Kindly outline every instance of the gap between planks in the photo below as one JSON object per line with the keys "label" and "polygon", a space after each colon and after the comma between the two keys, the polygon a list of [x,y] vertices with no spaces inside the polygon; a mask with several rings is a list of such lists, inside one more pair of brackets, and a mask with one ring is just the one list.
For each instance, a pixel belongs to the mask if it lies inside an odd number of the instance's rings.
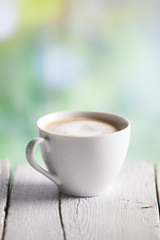
{"label": "gap between planks", "polygon": [[155,167],[155,184],[156,186],[157,200],[159,212],[159,222],[160,220],[160,163],[157,163]]}
{"label": "gap between planks", "polygon": [[10,164],[8,160],[6,159],[0,159],[0,239],[3,239],[5,227],[6,222],[7,210],[9,208],[7,208],[9,193],[10,174]]}
{"label": "gap between planks", "polygon": [[62,214],[61,205],[61,195],[62,195],[59,191],[59,215],[62,229],[63,233],[64,240],[66,240],[66,236],[64,227]]}

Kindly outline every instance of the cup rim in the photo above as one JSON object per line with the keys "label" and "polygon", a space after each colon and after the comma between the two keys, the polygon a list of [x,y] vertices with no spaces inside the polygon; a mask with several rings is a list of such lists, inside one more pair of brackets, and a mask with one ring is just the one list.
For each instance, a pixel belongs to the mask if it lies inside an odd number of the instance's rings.
{"label": "cup rim", "polygon": [[[110,112],[100,111],[96,111],[78,110],[69,110],[67,111],[62,111],[54,112],[44,115],[37,120],[37,125],[38,129],[39,129],[44,132],[51,135],[62,138],[81,138],[79,139],[86,138],[98,138],[107,137],[111,136],[116,135],[125,131],[131,127],[131,122],[125,117],[121,115]],[[124,128],[112,133],[108,133],[103,135],[87,136],[70,136],[57,134],[48,130],[47,130],[40,125],[42,125],[41,122],[49,118],[53,118],[53,116],[61,115],[65,115],[66,114],[70,114],[70,115],[74,114],[78,114],[77,116],[82,114],[84,117],[88,117],[84,115],[86,114],[97,115],[105,116],[103,115],[113,116],[111,117],[116,118],[126,123],[126,127],[124,127]],[[55,119],[55,121],[58,120],[60,119]],[[96,116],[91,116],[94,117],[96,118]],[[53,122],[53,119],[52,120]]]}

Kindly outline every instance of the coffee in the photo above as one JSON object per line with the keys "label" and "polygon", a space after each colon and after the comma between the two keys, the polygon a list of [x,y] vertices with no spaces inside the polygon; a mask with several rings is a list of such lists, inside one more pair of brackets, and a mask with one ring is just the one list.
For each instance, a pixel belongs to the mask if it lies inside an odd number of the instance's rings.
{"label": "coffee", "polygon": [[56,121],[53,121],[46,125],[46,130],[54,133],[58,135],[69,136],[79,137],[92,136],[98,136],[105,135],[111,133],[117,132],[118,130],[117,128],[109,123],[106,122],[98,119],[83,117],[74,117],[72,118],[64,119]]}

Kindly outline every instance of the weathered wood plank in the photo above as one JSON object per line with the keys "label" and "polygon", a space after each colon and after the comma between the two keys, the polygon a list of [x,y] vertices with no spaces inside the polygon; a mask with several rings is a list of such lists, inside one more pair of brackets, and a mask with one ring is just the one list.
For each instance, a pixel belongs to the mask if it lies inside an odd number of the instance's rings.
{"label": "weathered wood plank", "polygon": [[55,185],[45,177],[37,172],[33,169],[27,164],[20,164],[16,166],[14,174],[9,206],[4,240],[9,240],[46,240],[44,239],[51,240],[59,240],[64,239],[63,234],[59,213],[59,194]]}
{"label": "weathered wood plank", "polygon": [[114,240],[156,240],[160,239],[159,218],[158,206],[156,196],[155,181],[154,168],[152,162],[143,161],[138,162],[126,162],[121,172],[112,187],[109,193],[104,196],[102,196],[91,198],[75,198],[64,195],[61,196],[61,210],[62,218],[65,234],[67,240],[78,240],[82,239],[95,240],[107,240],[105,239]]}
{"label": "weathered wood plank", "polygon": [[4,228],[4,224],[6,212],[7,202],[8,192],[10,176],[10,166],[9,161],[4,159],[0,159],[0,239],[2,239],[3,232]]}

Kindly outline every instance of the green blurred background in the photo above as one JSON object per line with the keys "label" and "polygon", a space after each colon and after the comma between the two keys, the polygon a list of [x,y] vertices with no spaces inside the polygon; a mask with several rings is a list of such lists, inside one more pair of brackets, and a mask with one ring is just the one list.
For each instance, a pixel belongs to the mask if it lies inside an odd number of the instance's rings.
{"label": "green blurred background", "polygon": [[[0,158],[7,158],[11,161],[12,167],[18,162],[26,162],[25,155],[25,147],[29,140],[37,136],[36,122],[39,117],[50,112],[66,110],[94,110],[111,112],[124,115],[129,118],[132,124],[132,131],[130,145],[126,160],[135,160],[150,159],[156,162],[160,160],[160,83],[159,79],[160,73],[159,61],[160,39],[160,3],[156,1],[133,0],[129,1],[103,0],[29,0],[0,0]],[[36,153],[38,160],[42,162],[38,150]]]}

